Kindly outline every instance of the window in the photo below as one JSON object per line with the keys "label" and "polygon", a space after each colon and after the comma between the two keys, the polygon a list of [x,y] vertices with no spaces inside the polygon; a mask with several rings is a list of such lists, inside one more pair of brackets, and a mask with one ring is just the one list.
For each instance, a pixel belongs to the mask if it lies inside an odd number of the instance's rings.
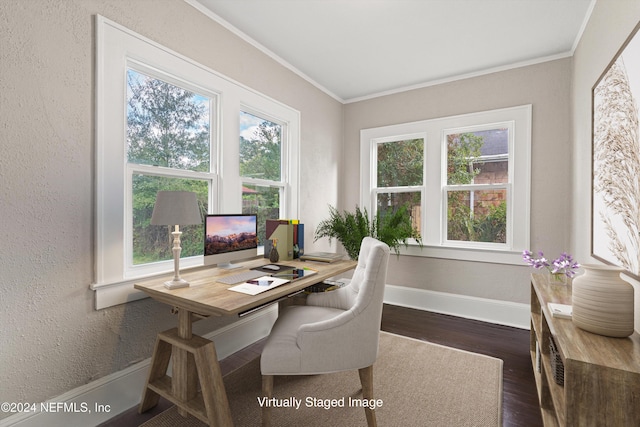
{"label": "window", "polygon": [[285,192],[285,184],[282,157],[283,137],[286,133],[283,125],[242,110],[240,116],[240,173],[242,181],[242,209],[243,213],[258,215],[258,239],[262,247],[266,239],[265,220],[286,217],[280,210],[280,202]]}
{"label": "window", "polygon": [[[187,190],[197,193],[202,213],[238,213],[257,208],[265,215],[298,217],[298,153],[300,117],[297,111],[241,85],[98,15],[97,19],[96,96],[96,279],[91,288],[96,290],[96,307],[101,308],[143,297],[134,291],[132,285],[136,278],[173,270],[169,228],[149,225],[157,190]],[[183,227],[181,268],[202,265],[203,233],[201,225]]]}
{"label": "window", "polygon": [[[129,263],[129,271],[158,261],[171,260],[173,256],[170,244],[172,227],[150,225],[156,194],[163,190],[180,190],[196,192],[203,216],[207,213],[209,189],[215,177],[211,172],[212,137],[210,131],[215,109],[215,94],[203,95],[129,68],[127,72],[127,125],[126,129],[127,153],[126,181],[131,183],[131,210],[127,211],[129,230],[126,245],[126,258]],[[187,225],[182,228],[182,257],[189,257],[203,254],[203,225]]]}
{"label": "window", "polygon": [[424,168],[424,138],[419,135],[413,138],[400,140],[394,139],[387,141],[386,139],[378,140],[376,144],[376,176],[377,184],[373,191],[376,208],[374,212],[378,212],[383,215],[389,211],[394,211],[403,205],[406,205],[411,216],[414,227],[420,232],[421,228],[421,208],[423,196]]}
{"label": "window", "polygon": [[510,263],[520,263],[520,252],[529,247],[530,142],[531,105],[364,130],[361,131],[361,204],[374,214],[404,205],[408,208],[414,224],[421,234],[426,248],[412,247],[405,252],[414,255]]}
{"label": "window", "polygon": [[494,125],[488,130],[449,130],[445,132],[443,144],[446,144],[446,184],[444,188],[444,203],[447,216],[446,223],[445,242],[477,242],[507,244],[507,209],[511,203],[508,199],[510,185],[509,166],[509,139],[511,122],[502,124],[499,128]]}

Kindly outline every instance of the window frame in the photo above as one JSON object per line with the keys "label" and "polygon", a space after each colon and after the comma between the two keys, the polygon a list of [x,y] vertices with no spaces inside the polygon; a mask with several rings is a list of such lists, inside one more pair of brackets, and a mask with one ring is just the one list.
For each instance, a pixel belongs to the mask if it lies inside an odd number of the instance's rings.
{"label": "window frame", "polygon": [[248,177],[240,175],[241,185],[255,186],[279,189],[280,207],[280,218],[284,218],[288,217],[283,208],[287,203],[288,192],[286,191],[287,187],[288,177],[292,174],[288,162],[284,162],[288,157],[290,146],[289,138],[291,137],[288,124],[279,119],[269,114],[251,107],[243,104],[240,109],[240,112],[252,115],[271,122],[280,125],[281,129],[281,153],[280,176],[280,180],[274,180]]}
{"label": "window frame", "polygon": [[[377,163],[376,148],[378,143],[386,141],[399,141],[424,135],[424,180],[422,186],[415,186],[415,191],[422,191],[421,220],[422,249],[414,242],[400,252],[406,255],[512,264],[520,264],[522,251],[529,248],[530,234],[531,119],[532,106],[528,104],[519,106],[366,129],[360,131],[361,165],[360,205],[367,208],[371,215],[376,215],[377,173]],[[512,123],[509,138],[509,183],[489,186],[494,189],[499,186],[507,188],[507,196],[511,202],[507,204],[507,243],[468,242],[447,240],[447,189],[455,187],[447,185],[446,170],[447,166],[446,135],[464,130],[479,131],[503,126],[507,123]],[[469,188],[486,189],[487,184],[469,184]]]}
{"label": "window frame", "polygon": [[[445,246],[475,249],[482,249],[504,251],[513,247],[514,231],[514,225],[515,219],[513,215],[514,204],[512,199],[515,174],[515,119],[507,121],[444,129],[442,139],[443,150],[442,183],[442,235],[441,239]],[[453,134],[471,133],[476,132],[496,129],[499,128],[508,128],[508,178],[507,183],[495,184],[448,184],[447,167],[447,136]],[[495,189],[505,189],[507,194],[507,206],[506,243],[452,240],[448,239],[448,191],[470,191],[470,192]]]}
{"label": "window frame", "polygon": [[[300,113],[284,104],[270,98],[97,14],[96,19],[96,85],[95,134],[96,148],[95,155],[96,181],[95,276],[90,288],[96,291],[96,310],[144,297],[144,293],[133,290],[135,279],[173,271],[172,260],[133,266],[131,257],[132,213],[132,176],[138,172],[150,175],[209,180],[209,213],[238,213],[242,211],[242,180],[239,173],[239,112],[244,108],[261,113],[281,124],[286,131],[286,142],[283,134],[282,160],[283,176],[281,211],[283,216],[298,217],[300,118]],[[126,147],[126,74],[128,68],[211,97],[210,113],[211,117],[211,153],[209,173],[128,163]],[[181,268],[203,265],[203,255],[181,259]]]}
{"label": "window frame", "polygon": [[[372,216],[377,214],[378,196],[385,193],[401,194],[406,193],[420,193],[421,207],[424,202],[426,195],[425,183],[426,179],[424,163],[426,160],[426,153],[427,135],[423,132],[399,135],[384,136],[372,139],[370,147],[371,165],[371,179],[372,185],[369,204],[362,204]],[[416,139],[422,140],[423,158],[423,164],[422,183],[402,186],[382,187],[378,185],[377,161],[378,159],[378,148],[380,144],[392,143]],[[410,243],[416,244],[415,240],[410,238]],[[423,223],[421,218],[418,220]]]}
{"label": "window frame", "polygon": [[[209,139],[209,172],[158,166],[153,166],[140,163],[129,162],[127,158],[126,137],[125,133],[125,212],[124,255],[124,278],[136,278],[152,275],[162,271],[170,271],[173,267],[173,259],[135,265],[133,261],[133,195],[132,188],[134,175],[139,174],[150,176],[207,181],[209,190],[208,206],[211,210],[213,200],[212,195],[217,194],[219,180],[217,155],[219,142],[219,123],[220,93],[199,86],[183,79],[150,66],[137,59],[127,58],[125,72],[131,70],[165,82],[206,96],[210,99],[209,116],[211,125]],[[181,268],[192,267],[202,265],[203,261],[201,256],[181,257],[180,264]],[[125,130],[127,125],[127,119],[125,119]]]}

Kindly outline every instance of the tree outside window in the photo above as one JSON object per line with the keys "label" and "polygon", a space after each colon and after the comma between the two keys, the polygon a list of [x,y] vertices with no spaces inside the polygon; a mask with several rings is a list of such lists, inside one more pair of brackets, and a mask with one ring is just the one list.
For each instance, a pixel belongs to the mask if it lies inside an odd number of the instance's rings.
{"label": "tree outside window", "polygon": [[280,218],[281,199],[284,188],[282,166],[283,125],[271,121],[243,111],[240,115],[240,174],[243,182],[242,193],[242,212],[248,214],[258,214],[258,237],[259,241],[263,246],[266,239],[266,220]]}
{"label": "tree outside window", "polygon": [[400,206],[409,206],[413,222],[420,230],[425,246],[411,245],[405,250],[406,255],[488,262],[521,263],[519,253],[530,246],[530,223],[531,124],[532,108],[530,104],[515,107],[436,118],[360,130],[360,205],[372,212],[382,212]]}
{"label": "tree outside window", "polygon": [[[95,276],[91,288],[95,290],[95,304],[98,309],[138,299],[140,294],[133,289],[132,280],[166,272],[172,268],[171,240],[168,227],[152,228],[149,223],[158,190],[185,190],[196,192],[203,213],[241,213],[241,189],[244,185],[247,196],[265,188],[278,195],[281,216],[298,216],[300,112],[172,51],[99,15],[95,22],[100,41],[95,47],[96,61],[96,150],[95,249]],[[238,165],[238,126],[222,126],[219,117],[228,122],[237,120],[239,111],[252,111],[282,126],[281,137],[283,164],[280,179],[276,182],[240,177]],[[194,267],[203,264],[203,231],[182,224],[182,267]]]}
{"label": "tree outside window", "polygon": [[450,134],[446,135],[447,159],[447,240],[499,243],[507,243],[507,190],[504,184],[508,184],[508,129],[493,129],[492,130]]}
{"label": "tree outside window", "polygon": [[405,207],[410,215],[413,227],[420,233],[421,225],[421,207],[422,193],[419,188],[423,185],[424,165],[424,138],[411,139],[386,142],[377,144],[377,176],[376,203],[377,211],[382,217],[396,211],[401,207]]}
{"label": "tree outside window", "polygon": [[[128,68],[127,73],[127,160],[132,172],[132,256],[134,265],[172,259],[172,227],[149,225],[158,191],[182,190],[196,192],[203,216],[208,209],[209,182],[205,174],[210,173],[211,157],[211,99],[164,81]],[[203,254],[203,225],[190,225],[182,228],[182,256],[186,257]],[[204,173],[199,175],[193,172]]]}

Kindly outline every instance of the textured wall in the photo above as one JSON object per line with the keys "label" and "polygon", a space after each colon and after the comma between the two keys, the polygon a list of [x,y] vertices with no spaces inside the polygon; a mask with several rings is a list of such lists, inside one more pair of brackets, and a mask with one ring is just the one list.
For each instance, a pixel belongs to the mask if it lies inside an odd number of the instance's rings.
{"label": "textured wall", "polygon": [[[345,105],[345,157],[359,159],[360,129],[522,105],[532,103],[531,247],[549,254],[559,254],[569,246],[571,175],[570,101],[571,79],[571,59],[567,58],[392,95]],[[391,284],[513,302],[528,303],[530,296],[528,267],[413,257],[391,258],[389,277]],[[353,206],[359,202],[359,168],[347,169],[343,196],[346,206]]]}
{"label": "textured wall", "polygon": [[[337,185],[341,145],[342,105],[256,50],[181,0],[3,0],[0,4],[0,192],[0,217],[4,223],[0,251],[0,318],[2,343],[0,349],[0,401],[40,402],[121,369],[150,356],[156,332],[176,325],[168,306],[147,299],[99,311],[93,310],[93,292],[87,287],[93,281],[94,149],[94,15],[98,13],[302,112],[302,204],[301,217],[310,224],[306,241],[312,242],[312,229],[322,218],[328,202],[337,200]],[[228,323],[233,319],[213,319],[195,324],[196,333],[208,332]],[[322,180],[314,179],[322,171]]]}

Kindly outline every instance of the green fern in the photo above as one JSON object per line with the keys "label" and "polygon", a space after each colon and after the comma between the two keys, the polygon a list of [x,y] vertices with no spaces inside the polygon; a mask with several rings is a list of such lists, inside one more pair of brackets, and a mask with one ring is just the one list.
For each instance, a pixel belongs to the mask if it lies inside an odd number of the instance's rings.
{"label": "green fern", "polygon": [[315,232],[314,241],[324,237],[328,237],[330,243],[334,238],[340,242],[347,252],[348,256],[354,260],[358,258],[361,243],[364,237],[371,236],[387,244],[399,256],[400,245],[408,247],[408,239],[414,238],[422,248],[421,237],[417,229],[412,226],[408,208],[404,205],[390,213],[385,215],[379,214],[371,221],[366,208],[362,209],[356,206],[355,212],[339,211],[334,206],[329,206],[329,218],[320,222]]}

